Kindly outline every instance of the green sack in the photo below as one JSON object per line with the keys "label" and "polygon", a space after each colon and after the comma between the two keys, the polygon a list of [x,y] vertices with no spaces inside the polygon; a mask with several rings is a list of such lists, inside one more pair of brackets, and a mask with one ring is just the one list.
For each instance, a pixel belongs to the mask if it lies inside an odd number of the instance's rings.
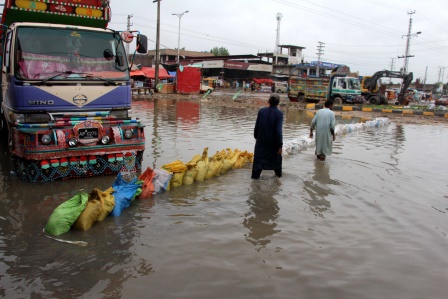
{"label": "green sack", "polygon": [[73,197],[65,202],[61,204],[54,210],[49,219],[45,228],[45,232],[51,235],[59,235],[68,232],[73,224],[85,208],[88,200],[88,194],[82,191]]}

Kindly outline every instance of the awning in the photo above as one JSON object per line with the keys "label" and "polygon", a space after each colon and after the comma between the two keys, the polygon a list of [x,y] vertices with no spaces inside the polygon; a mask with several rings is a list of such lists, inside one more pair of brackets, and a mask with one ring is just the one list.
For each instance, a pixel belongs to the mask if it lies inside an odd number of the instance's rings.
{"label": "awning", "polygon": [[131,77],[136,76],[144,76],[146,77],[145,73],[140,70],[132,70],[131,69],[130,74]]}
{"label": "awning", "polygon": [[[155,78],[155,68],[147,67],[142,67],[141,71],[142,71],[147,78]],[[159,68],[159,79],[175,78],[174,77],[174,76],[169,75],[167,71],[163,68]]]}
{"label": "awning", "polygon": [[269,84],[273,84],[273,80],[271,79],[265,79],[263,78],[261,79],[254,78],[252,79],[251,80],[258,84],[268,83]]}

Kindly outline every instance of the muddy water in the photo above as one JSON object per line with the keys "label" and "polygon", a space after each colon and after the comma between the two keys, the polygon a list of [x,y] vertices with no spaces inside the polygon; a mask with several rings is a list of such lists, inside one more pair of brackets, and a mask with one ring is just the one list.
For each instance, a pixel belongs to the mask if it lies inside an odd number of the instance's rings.
{"label": "muddy water", "polygon": [[[119,217],[109,217],[86,232],[71,231],[60,238],[89,242],[86,247],[58,242],[44,236],[42,230],[53,209],[80,189],[90,190],[94,187],[105,189],[113,183],[113,177],[74,180],[49,184],[28,184],[9,176],[8,162],[2,147],[0,178],[0,296],[7,298],[404,298],[445,298],[448,278],[448,194],[446,150],[448,146],[447,128],[438,126],[397,125],[393,123],[386,128],[369,130],[349,134],[336,140],[333,154],[325,163],[317,162],[311,147],[283,159],[284,177],[276,180],[272,171],[264,171],[259,181],[250,180],[250,165],[216,178],[177,188],[152,198],[135,202]],[[254,144],[252,133],[256,110],[174,101],[142,102],[134,102],[134,112],[146,120],[147,144],[143,166],[158,167],[175,159],[187,161],[208,146],[210,153],[229,147],[252,151]],[[304,112],[285,111],[284,139],[289,140],[307,133],[312,114]],[[338,123],[355,121],[338,119]]]}

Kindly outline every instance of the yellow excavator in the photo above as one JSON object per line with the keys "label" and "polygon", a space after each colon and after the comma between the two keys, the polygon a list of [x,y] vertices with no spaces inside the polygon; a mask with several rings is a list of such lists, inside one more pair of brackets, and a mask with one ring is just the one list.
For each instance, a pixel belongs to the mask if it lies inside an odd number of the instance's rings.
{"label": "yellow excavator", "polygon": [[411,72],[407,74],[395,71],[383,70],[375,73],[371,76],[363,76],[361,83],[361,93],[370,104],[387,104],[388,101],[385,95],[385,89],[384,92],[377,82],[381,78],[385,77],[390,78],[394,78],[403,79],[403,80],[400,92],[398,95],[398,104],[402,105],[406,105],[408,101],[405,96],[407,90],[411,83],[413,79],[413,73]]}

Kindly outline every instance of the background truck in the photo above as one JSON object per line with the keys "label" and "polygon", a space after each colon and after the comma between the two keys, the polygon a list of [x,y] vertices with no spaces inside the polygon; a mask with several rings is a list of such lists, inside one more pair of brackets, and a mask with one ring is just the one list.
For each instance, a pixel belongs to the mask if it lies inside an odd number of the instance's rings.
{"label": "background truck", "polygon": [[386,94],[385,95],[386,90],[385,85],[380,86],[379,79],[384,77],[389,78],[394,78],[403,79],[402,85],[400,91],[400,92],[397,96],[397,100],[399,104],[407,105],[408,101],[406,98],[406,93],[408,88],[412,82],[413,78],[413,73],[411,72],[407,74],[395,71],[383,70],[375,73],[371,76],[364,76],[362,80],[362,93],[366,99],[366,101],[372,104],[387,104],[388,100]]}
{"label": "background truck", "polygon": [[340,105],[344,103],[364,103],[364,98],[361,94],[359,78],[350,72],[350,69],[346,66],[342,65],[334,69],[329,77],[312,78],[308,77],[300,77],[290,78],[290,88],[288,94],[288,96],[291,102],[315,102],[324,101],[328,99],[332,99],[335,105]]}
{"label": "background truck", "polygon": [[2,16],[1,42],[2,46],[0,55],[2,66],[1,120],[0,125],[1,135],[6,141],[15,172],[21,178],[34,182],[109,174],[114,174],[123,170],[136,171],[140,169],[145,145],[144,127],[140,120],[131,118],[131,91],[129,67],[123,42],[131,42],[136,36],[137,40],[136,48],[139,53],[147,53],[147,37],[133,32],[122,32],[106,29],[110,16],[109,1],[87,0],[68,0],[60,1],[50,0],[20,1],[6,0]]}

